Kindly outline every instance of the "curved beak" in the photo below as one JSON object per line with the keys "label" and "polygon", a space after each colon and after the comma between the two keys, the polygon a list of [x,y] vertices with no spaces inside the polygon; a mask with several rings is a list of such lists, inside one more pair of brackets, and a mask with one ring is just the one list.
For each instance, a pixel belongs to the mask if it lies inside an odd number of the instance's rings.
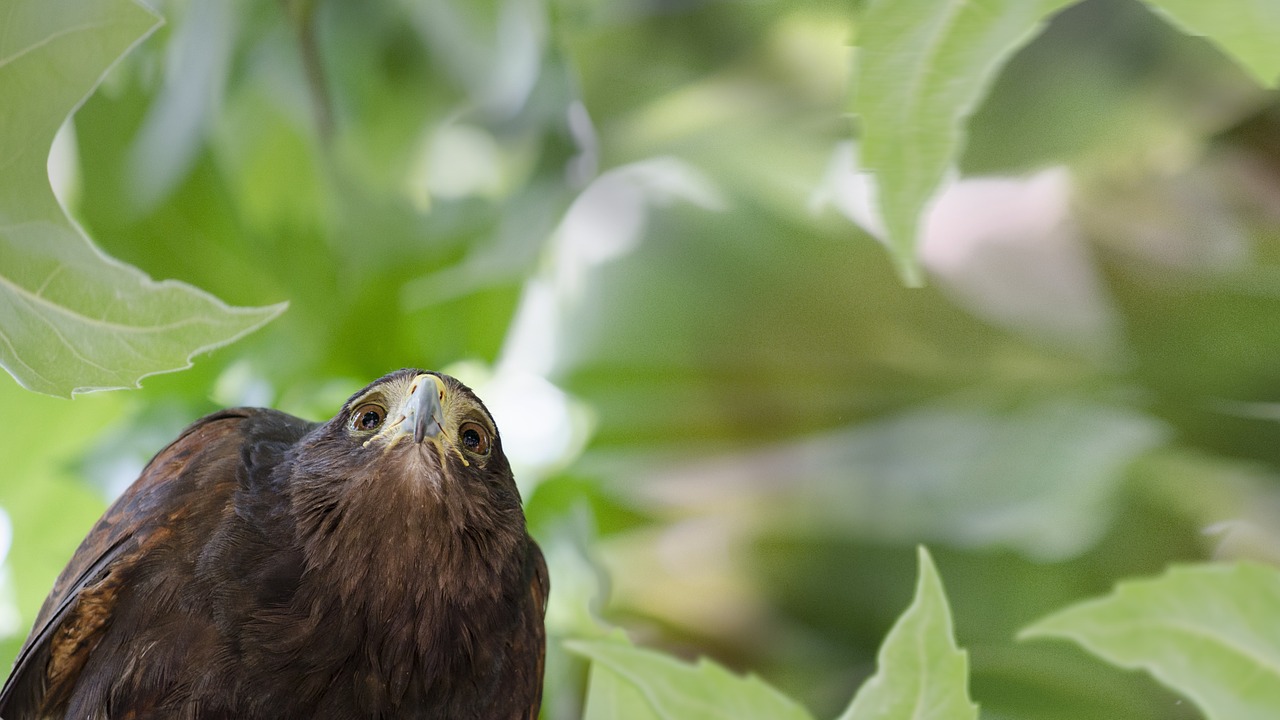
{"label": "curved beak", "polygon": [[426,438],[435,438],[443,432],[443,413],[441,404],[445,397],[445,383],[436,375],[422,374],[415,378],[409,395],[404,405],[405,414],[413,430],[414,443],[420,443]]}

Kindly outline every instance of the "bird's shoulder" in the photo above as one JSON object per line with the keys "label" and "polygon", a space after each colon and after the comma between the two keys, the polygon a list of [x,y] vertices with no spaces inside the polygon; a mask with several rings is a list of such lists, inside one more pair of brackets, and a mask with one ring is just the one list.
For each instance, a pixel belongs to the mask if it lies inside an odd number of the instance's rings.
{"label": "bird's shoulder", "polygon": [[138,479],[110,506],[84,539],[50,592],[0,694],[0,713],[19,715],[59,707],[70,696],[89,657],[116,615],[126,585],[145,572],[160,572],[154,558],[163,553],[199,554],[201,548],[185,548],[174,530],[197,525],[207,537],[214,533],[221,517],[234,510],[235,497],[269,481],[273,467],[282,461],[287,449],[314,426],[286,413],[257,408],[234,408],[213,413],[191,424],[145,466]]}

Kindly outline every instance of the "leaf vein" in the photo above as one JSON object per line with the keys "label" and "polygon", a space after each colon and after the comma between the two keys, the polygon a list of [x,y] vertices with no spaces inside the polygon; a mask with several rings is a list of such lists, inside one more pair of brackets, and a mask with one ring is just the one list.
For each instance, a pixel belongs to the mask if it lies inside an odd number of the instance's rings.
{"label": "leaf vein", "polygon": [[62,29],[43,38],[37,42],[25,47],[6,57],[0,59],[0,69],[28,54],[65,36],[80,32],[97,30],[108,27],[114,23],[108,22],[100,23],[86,23]]}
{"label": "leaf vein", "polygon": [[0,273],[0,285],[6,286],[29,302],[37,303],[48,310],[60,314],[87,325],[96,326],[116,332],[135,334],[161,333],[179,329],[193,325],[210,324],[205,319],[190,317],[164,324],[141,326],[132,326],[110,321],[105,318],[94,318],[49,300],[16,283]]}
{"label": "leaf vein", "polygon": [[[100,370],[109,375],[113,375],[114,371],[85,357],[72,342],[70,342],[53,321],[44,315],[32,309],[30,314],[45,324],[56,337],[71,353],[74,357],[89,366]],[[18,297],[21,301],[29,307],[32,301],[29,297]]]}
{"label": "leaf vein", "polygon": [[0,337],[8,351],[7,355],[29,371],[32,375],[49,384],[54,384],[53,380],[39,371],[24,360],[17,351],[7,333],[0,329]]}
{"label": "leaf vein", "polygon": [[1164,619],[1144,622],[1140,621],[1133,623],[1136,628],[1149,630],[1157,632],[1162,629],[1192,636],[1217,645],[1250,661],[1257,667],[1280,679],[1280,663],[1273,659],[1264,656],[1242,644],[1231,640],[1220,633],[1215,634],[1207,629],[1181,621],[1169,619]]}

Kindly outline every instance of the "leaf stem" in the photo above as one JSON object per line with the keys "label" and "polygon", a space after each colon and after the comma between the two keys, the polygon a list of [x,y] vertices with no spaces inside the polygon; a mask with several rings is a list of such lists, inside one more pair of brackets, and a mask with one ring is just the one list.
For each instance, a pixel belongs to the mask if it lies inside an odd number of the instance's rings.
{"label": "leaf stem", "polygon": [[330,94],[318,43],[315,19],[315,9],[319,0],[280,0],[286,13],[292,21],[298,38],[300,55],[310,94],[318,134],[325,144],[329,144],[334,132],[334,124]]}

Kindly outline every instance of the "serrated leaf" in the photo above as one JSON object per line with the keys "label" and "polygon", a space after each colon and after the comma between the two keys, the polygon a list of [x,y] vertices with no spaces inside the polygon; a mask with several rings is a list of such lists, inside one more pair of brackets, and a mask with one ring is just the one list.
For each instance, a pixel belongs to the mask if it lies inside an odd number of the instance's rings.
{"label": "serrated leaf", "polygon": [[1019,638],[1059,638],[1071,640],[1109,662],[1125,668],[1143,668],[1168,687],[1194,701],[1210,720],[1272,720],[1280,714],[1280,569],[1248,563],[1175,567],[1159,578],[1121,582],[1111,595],[1074,605],[1025,629]]}
{"label": "serrated leaf", "polygon": [[1145,0],[1157,11],[1169,18],[1171,22],[1189,34],[1205,36],[1234,58],[1263,85],[1274,86],[1280,81],[1280,43],[1275,42],[1280,33],[1280,4],[1272,0],[1235,0],[1212,2],[1201,0]]}
{"label": "serrated leaf", "polygon": [[[606,717],[653,717],[659,720],[720,720],[730,718],[737,720],[808,720],[812,717],[804,708],[757,677],[735,675],[716,663],[704,659],[692,665],[654,651],[634,647],[622,636],[616,635],[607,640],[567,642],[567,648],[591,659],[594,666],[602,666],[616,677],[604,676],[605,684],[599,690],[593,685],[588,693],[593,697],[598,691],[602,697],[588,702],[600,715],[587,715],[587,720],[600,720]],[[635,706],[637,695],[644,698],[649,716],[637,709],[638,714],[604,714]],[[631,686],[632,691],[615,685],[619,681]]]}
{"label": "serrated leaf", "polygon": [[968,696],[968,654],[956,646],[950,611],[940,578],[927,550],[922,545],[919,549],[919,575],[914,600],[889,632],[878,653],[877,672],[861,687],[850,705],[838,720],[977,720],[978,709]]}
{"label": "serrated leaf", "polygon": [[189,367],[192,355],[226,344],[257,328],[280,313],[284,305],[260,308],[233,308],[197,288],[175,281],[155,282],[139,270],[104,256],[66,216],[52,192],[46,172],[46,157],[58,127],[97,85],[108,68],[127,50],[156,27],[160,18],[131,0],[7,0],[0,40],[0,217],[0,364],[28,389],[63,396],[91,390],[135,387],[144,376]]}
{"label": "serrated leaf", "polygon": [[920,215],[958,156],[963,144],[963,123],[984,96],[997,71],[1015,51],[1038,33],[1047,17],[1074,0],[989,0],[981,3],[964,0],[868,0],[857,29],[857,54],[851,110],[860,117],[860,152],[862,168],[875,176],[877,201],[891,250],[906,283],[920,284],[920,272],[915,254]]}

